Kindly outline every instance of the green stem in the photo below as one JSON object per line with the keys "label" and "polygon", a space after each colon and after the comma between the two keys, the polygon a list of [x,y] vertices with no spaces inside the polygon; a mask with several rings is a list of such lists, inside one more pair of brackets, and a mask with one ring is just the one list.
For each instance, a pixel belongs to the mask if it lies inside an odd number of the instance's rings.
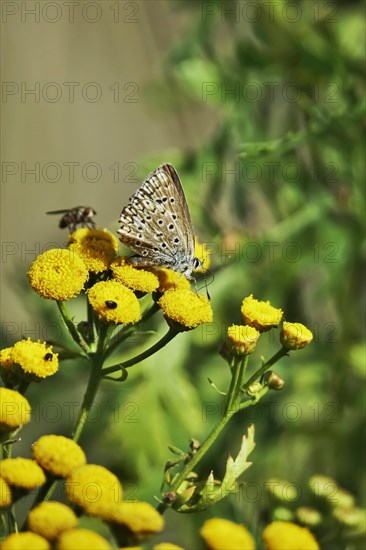
{"label": "green stem", "polygon": [[1,444],[2,450],[2,456],[4,459],[9,458],[11,458],[12,453],[13,445],[16,441],[15,437],[16,435],[20,430],[20,428],[16,428],[15,430],[9,431],[3,434],[1,438],[2,446]]}
{"label": "green stem", "polygon": [[[91,365],[90,375],[77,421],[76,422],[72,438],[76,443],[80,437],[96,395],[101,377],[102,367],[105,356],[105,344],[108,332],[108,325],[102,325],[100,331],[96,354],[89,354]],[[42,501],[50,499],[56,487],[59,480],[49,480],[42,488],[36,498],[32,507]]]}
{"label": "green stem", "polygon": [[88,300],[87,302],[87,317],[88,329],[87,327],[88,335],[88,341],[90,344],[94,343],[95,339],[94,328],[94,310]]}
{"label": "green stem", "polygon": [[175,329],[169,328],[168,332],[155,344],[151,347],[146,350],[142,353],[122,363],[103,369],[102,373],[104,375],[113,373],[121,369],[121,367],[128,368],[140,362],[154,354],[161,349],[171,341],[178,333]]}
{"label": "green stem", "polygon": [[226,415],[232,408],[235,413],[235,408],[240,401],[241,397],[241,391],[243,380],[247,365],[248,361],[248,356],[238,358],[237,356],[234,360],[234,363],[232,369],[232,378],[229,389],[225,406],[224,415]]}
{"label": "green stem", "polygon": [[102,368],[105,357],[104,347],[106,338],[108,331],[108,325],[103,325],[99,336],[97,352],[91,356],[92,364],[89,378],[83,401],[75,427],[72,439],[76,442],[79,440],[95,398],[102,375]]}
{"label": "green stem", "polygon": [[[226,400],[223,417],[220,421],[212,430],[206,439],[194,455],[193,454],[181,472],[178,474],[173,483],[169,488],[169,492],[174,492],[178,491],[180,486],[189,474],[193,470],[216,440],[219,435],[234,414],[239,410],[242,391],[243,378],[244,378],[248,360],[248,356],[235,358],[232,370],[232,376],[230,385]],[[157,509],[162,514],[168,506],[164,503],[160,503]],[[254,403],[254,400],[243,403],[242,408],[246,408]]]}
{"label": "green stem", "polygon": [[[126,328],[122,329],[118,335],[114,338],[112,340],[108,347],[108,349],[106,352],[106,357],[110,356],[114,351],[120,344],[122,342],[136,331],[136,326]],[[150,308],[144,313],[139,323],[140,324],[146,321],[160,309],[158,305],[154,302]]]}
{"label": "green stem", "polygon": [[274,364],[280,359],[288,354],[288,350],[284,348],[282,348],[275,354],[256,371],[244,385],[244,389],[246,389],[259,378]]}
{"label": "green stem", "polygon": [[69,331],[73,339],[85,353],[89,353],[90,349],[88,345],[82,337],[72,321],[70,317],[67,309],[63,301],[57,301],[57,305],[59,309],[61,316]]}
{"label": "green stem", "polygon": [[[195,454],[191,455],[190,460],[186,464],[182,471],[178,474],[171,486],[169,487],[169,491],[174,493],[178,491],[180,486],[189,474],[200,461],[215,441],[226,425],[234,413],[233,408],[226,413],[221,420],[212,430],[206,439]],[[168,507],[168,505],[164,503],[160,503],[157,508],[158,511],[161,515]]]}
{"label": "green stem", "polygon": [[17,389],[17,391],[23,395],[24,395],[30,384],[30,382],[25,381],[21,381]]}
{"label": "green stem", "polygon": [[16,519],[14,505],[12,505],[10,509],[9,509],[7,513],[8,513],[9,533],[18,533],[18,527]]}

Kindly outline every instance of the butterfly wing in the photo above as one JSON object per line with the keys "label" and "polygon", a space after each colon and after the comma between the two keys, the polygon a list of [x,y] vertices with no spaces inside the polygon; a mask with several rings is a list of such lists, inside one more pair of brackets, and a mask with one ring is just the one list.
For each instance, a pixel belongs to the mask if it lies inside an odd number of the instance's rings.
{"label": "butterfly wing", "polygon": [[122,242],[137,253],[139,257],[130,258],[129,262],[142,265],[155,265],[172,268],[189,276],[191,272],[194,253],[194,234],[190,215],[182,186],[178,174],[171,164],[163,164],[150,174],[130,199],[127,205],[123,210],[119,219],[121,226],[118,232]]}

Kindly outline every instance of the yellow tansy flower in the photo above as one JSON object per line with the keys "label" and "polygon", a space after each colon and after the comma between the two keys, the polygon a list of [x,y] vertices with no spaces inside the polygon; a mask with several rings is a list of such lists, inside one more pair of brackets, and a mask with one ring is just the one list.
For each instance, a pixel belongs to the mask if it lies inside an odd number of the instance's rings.
{"label": "yellow tansy flower", "polygon": [[178,289],[176,290],[167,290],[158,301],[159,306],[161,307],[168,322],[172,320],[176,330],[188,330],[196,327],[201,324],[212,322],[213,318],[213,312],[209,301],[204,297],[199,295],[191,290]]}
{"label": "yellow tansy flower", "polygon": [[63,532],[57,541],[56,550],[110,550],[112,547],[104,537],[88,529],[73,529]]}
{"label": "yellow tansy flower", "polygon": [[296,350],[301,349],[308,345],[312,341],[313,337],[312,333],[307,327],[300,323],[294,323],[284,322],[283,325],[280,336],[280,340],[283,347],[289,350]]}
{"label": "yellow tansy flower", "polygon": [[252,536],[244,526],[225,519],[217,518],[213,518],[206,521],[200,531],[200,533],[206,544],[210,550],[255,550],[255,542]]}
{"label": "yellow tansy flower", "polygon": [[97,273],[107,270],[113,260],[116,256],[118,249],[118,240],[111,232],[106,229],[91,229],[81,228],[72,233],[69,237],[69,242],[68,246],[69,250],[77,252],[85,263],[89,271]]}
{"label": "yellow tansy flower", "polygon": [[11,371],[19,378],[24,378],[28,381],[39,381],[42,379],[52,375],[58,370],[58,354],[53,352],[51,346],[47,346],[45,342],[33,342],[29,338],[15,343],[12,349],[13,366],[11,367]]}
{"label": "yellow tansy flower", "polygon": [[14,533],[10,535],[2,542],[0,546],[1,550],[49,550],[51,547],[49,543],[46,539],[42,537],[37,534],[30,532],[22,532],[20,533]]}
{"label": "yellow tansy flower", "polygon": [[0,390],[0,430],[8,430],[15,429],[29,422],[31,418],[31,408],[28,400],[17,391],[1,387]]}
{"label": "yellow tansy flower", "polygon": [[32,446],[32,453],[35,460],[46,470],[56,477],[66,477],[72,473],[72,471],[86,463],[86,458],[83,450],[77,443],[66,437],[57,435],[46,435],[39,438]]}
{"label": "yellow tansy flower", "polygon": [[277,327],[281,320],[283,315],[283,311],[272,306],[269,301],[265,302],[254,299],[252,294],[243,300],[241,311],[244,323],[255,328],[261,332],[268,330],[273,327]]}
{"label": "yellow tansy flower", "polygon": [[268,492],[272,494],[277,500],[285,503],[290,502],[294,502],[298,496],[298,492],[296,486],[290,482],[286,480],[275,478],[271,478],[267,480],[266,485]]}
{"label": "yellow tansy flower", "polygon": [[281,521],[275,521],[268,525],[264,530],[262,536],[265,546],[267,550],[294,550],[295,547],[298,550],[319,550],[319,546],[316,540],[312,534],[307,528],[299,526],[291,522]]}
{"label": "yellow tansy flower", "polygon": [[366,527],[366,510],[361,508],[344,506],[336,506],[333,511],[333,515],[338,522],[343,526],[354,530],[358,529],[361,533],[365,533]]}
{"label": "yellow tansy flower", "polygon": [[78,254],[69,250],[63,249],[51,249],[38,256],[31,266],[27,274],[32,289],[43,297],[47,299],[62,301],[68,300],[79,294],[88,278],[88,271],[85,264]]}
{"label": "yellow tansy flower", "polygon": [[7,458],[0,462],[0,475],[7,481],[9,485],[26,490],[30,490],[42,486],[46,480],[45,474],[40,466],[34,461],[30,459],[18,457],[19,458]]}
{"label": "yellow tansy flower", "polygon": [[152,550],[185,550],[180,546],[176,545],[172,543],[167,542],[163,542],[153,546]]}
{"label": "yellow tansy flower", "polygon": [[0,509],[9,507],[12,503],[12,496],[11,489],[9,485],[6,480],[0,477]]}
{"label": "yellow tansy flower", "polygon": [[43,502],[29,512],[28,519],[28,526],[30,530],[44,537],[49,540],[52,540],[60,536],[61,533],[69,529],[76,527],[78,520],[72,509],[61,503],[57,502]]}
{"label": "yellow tansy flower", "polygon": [[133,291],[116,281],[103,281],[95,284],[88,292],[88,299],[93,308],[96,312],[99,318],[107,322],[118,324],[126,324],[135,323],[141,319],[141,311],[139,302]]}
{"label": "yellow tansy flower", "polygon": [[119,531],[125,533],[126,530],[134,542],[139,542],[148,536],[155,533],[161,532],[164,526],[164,519],[153,506],[146,502],[119,502],[111,508],[108,515],[103,518],[111,524],[114,531],[118,534]]}
{"label": "yellow tansy flower", "polygon": [[110,268],[115,279],[127,287],[133,290],[147,293],[155,291],[159,285],[159,280],[156,274],[151,271],[147,271],[141,268],[130,265],[127,265],[125,257],[121,256],[111,263]]}
{"label": "yellow tansy flower", "polygon": [[322,521],[322,517],[321,513],[317,510],[313,508],[307,507],[299,507],[296,511],[296,518],[304,525],[311,526],[315,526],[319,525]]}
{"label": "yellow tansy flower", "polygon": [[252,353],[261,334],[254,328],[250,326],[237,325],[233,325],[227,329],[227,337],[229,349],[236,355],[247,355]]}
{"label": "yellow tansy flower", "polygon": [[161,268],[157,269],[151,268],[152,272],[155,273],[159,280],[159,291],[164,292],[171,289],[176,290],[191,289],[190,283],[185,276],[170,269],[165,268]]}
{"label": "yellow tansy flower", "polygon": [[202,267],[194,271],[198,272],[202,272],[206,271],[209,267],[211,262],[210,259],[210,253],[205,243],[200,243],[197,237],[195,237],[195,241],[194,256],[199,259],[202,265]]}
{"label": "yellow tansy flower", "polygon": [[122,497],[122,487],[117,477],[111,472],[102,466],[98,465],[84,465],[74,470],[67,479],[65,485],[66,493],[69,501],[79,506],[86,514],[91,515],[99,516],[104,509],[120,501]]}

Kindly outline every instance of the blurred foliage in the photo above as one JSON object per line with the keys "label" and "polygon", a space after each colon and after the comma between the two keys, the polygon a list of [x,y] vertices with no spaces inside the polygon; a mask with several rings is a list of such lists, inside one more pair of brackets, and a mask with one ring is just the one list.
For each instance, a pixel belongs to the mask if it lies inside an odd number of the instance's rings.
{"label": "blurred foliage", "polygon": [[[243,479],[258,486],[258,497],[234,498],[219,510],[228,517],[247,522],[255,529],[267,516],[264,482],[268,477],[285,474],[306,493],[307,481],[313,474],[331,475],[341,485],[354,493],[360,505],[364,505],[365,484],[361,438],[364,421],[364,362],[363,325],[365,244],[364,239],[364,153],[365,149],[364,86],[364,53],[365,25],[362,2],[311,2],[299,0],[297,13],[284,1],[273,3],[270,17],[268,3],[258,2],[253,12],[253,2],[174,2],[175,12],[188,18],[185,33],[176,37],[174,47],[166,57],[167,85],[158,81],[150,92],[160,108],[182,111],[193,107],[208,110],[214,122],[214,131],[198,150],[188,148],[184,155],[172,154],[186,190],[197,234],[213,248],[214,280],[210,288],[216,324],[184,338],[189,351],[181,367],[210,411],[221,401],[206,381],[209,376],[219,388],[225,388],[228,374],[216,352],[228,324],[240,321],[240,305],[244,296],[252,293],[259,299],[269,299],[277,307],[283,307],[287,320],[303,322],[314,331],[315,341],[306,351],[282,362],[277,371],[286,381],[285,389],[260,403],[255,417],[236,419],[202,467],[222,473],[226,452],[238,450],[240,438],[250,420],[256,423],[257,435],[252,467]],[[181,422],[181,433],[174,433],[174,442],[180,444],[181,434],[199,436],[203,426],[193,404],[188,413],[197,426],[194,434]],[[332,530],[324,539],[325,547],[343,548],[346,543]],[[278,344],[267,341],[265,356],[270,357]],[[178,400],[177,387],[169,379],[169,390]],[[207,433],[214,413],[207,414]],[[170,367],[175,372],[178,367],[175,358]]]}
{"label": "blurred foliage", "polygon": [[[285,0],[274,2],[269,14],[268,3],[258,0],[255,18],[246,1],[195,1],[171,2],[172,15],[183,20],[185,31],[177,34],[165,61],[166,81],[151,83],[147,92],[155,109],[180,111],[183,121],[186,108],[206,110],[213,128],[209,138],[197,149],[189,148],[184,152],[164,151],[143,161],[146,174],[163,160],[176,165],[184,186],[197,233],[212,248],[212,276],[208,276],[216,323],[182,335],[158,355],[133,368],[125,384],[106,382],[99,393],[95,420],[89,421],[81,442],[91,461],[103,463],[121,477],[131,498],[148,499],[159,490],[164,464],[169,458],[168,443],[187,449],[189,437],[204,438],[219,417],[221,399],[206,379],[211,378],[219,389],[225,389],[230,377],[218,350],[228,325],[240,322],[240,304],[248,293],[284,309],[287,321],[302,322],[314,331],[314,342],[304,351],[281,361],[277,371],[287,383],[282,391],[268,396],[261,404],[235,419],[200,466],[201,473],[223,473],[228,452],[235,454],[250,421],[256,424],[256,448],[251,456],[253,464],[243,478],[243,491],[201,515],[188,517],[170,514],[165,538],[189,548],[196,544],[195,533],[206,517],[217,515],[245,523],[255,536],[271,516],[265,485],[267,478],[285,478],[301,489],[296,507],[302,506],[309,478],[316,474],[329,475],[354,495],[359,506],[365,506],[366,487],[362,453],[362,437],[364,422],[364,360],[363,323],[365,254],[364,155],[365,148],[364,79],[364,51],[365,27],[363,2],[298,1],[297,19]],[[50,402],[80,401],[86,375],[82,366],[69,362],[56,388],[51,381],[41,384]],[[122,354],[129,357],[148,347],[166,329],[160,317],[127,344]],[[337,530],[318,534],[325,548],[345,548],[347,544]],[[278,349],[278,343],[263,335],[260,351],[267,359]],[[70,423],[64,414],[57,433],[67,433]],[[45,318],[59,321],[46,304]],[[356,536],[347,548],[363,547]],[[26,304],[33,308],[38,297],[31,296]],[[80,384],[74,383],[77,368]],[[81,315],[75,305],[75,318]],[[310,498],[304,505],[314,506]],[[261,356],[253,354],[258,364]]]}

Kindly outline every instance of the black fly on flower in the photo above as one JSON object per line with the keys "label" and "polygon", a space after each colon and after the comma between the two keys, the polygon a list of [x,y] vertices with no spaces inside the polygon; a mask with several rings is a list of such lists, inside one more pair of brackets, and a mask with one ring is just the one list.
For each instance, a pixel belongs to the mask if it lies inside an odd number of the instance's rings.
{"label": "black fly on flower", "polygon": [[95,228],[95,223],[92,216],[96,215],[96,211],[92,207],[77,206],[69,209],[50,211],[46,214],[63,214],[59,222],[59,228],[63,229],[67,227],[70,233],[76,230],[79,225],[83,228],[85,227],[91,229]]}

